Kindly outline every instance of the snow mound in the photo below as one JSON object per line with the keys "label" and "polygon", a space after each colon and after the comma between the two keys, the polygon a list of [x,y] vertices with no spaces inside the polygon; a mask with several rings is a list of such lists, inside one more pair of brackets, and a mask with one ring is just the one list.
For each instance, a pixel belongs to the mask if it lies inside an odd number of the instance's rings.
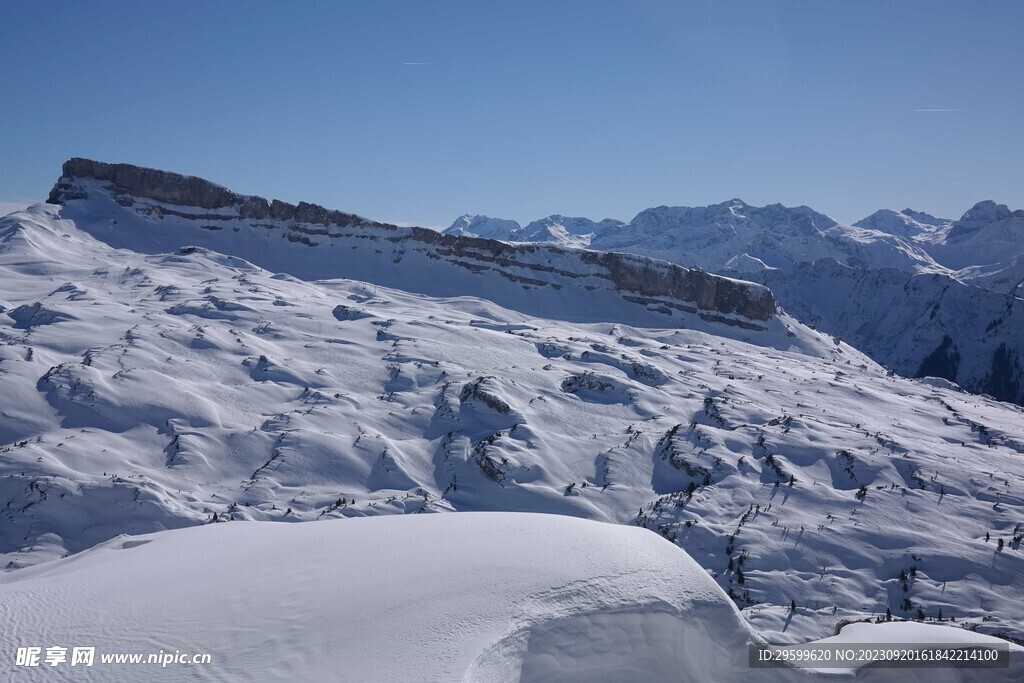
{"label": "snow mound", "polygon": [[[211,652],[212,664],[187,666],[190,680],[245,681],[436,681],[647,680],[653,673],[695,680],[739,680],[730,674],[717,678],[715,672],[745,667],[747,643],[752,637],[736,609],[710,577],[682,551],[647,530],[551,515],[492,513],[328,520],[304,525],[239,523],[220,524],[113,539],[78,556],[0,577],[0,599],[6,619],[21,626],[0,634],[0,649],[10,653],[20,646],[82,643],[98,647],[95,666],[75,669],[75,681],[182,681],[182,667],[101,665],[100,652]],[[5,658],[0,677],[11,681],[28,671]]]}
{"label": "snow mound", "polygon": [[[18,667],[7,657],[0,668],[4,680],[48,680],[71,671],[75,681],[300,681],[521,681],[701,681],[705,682],[812,681],[829,677],[786,669],[753,669],[748,666],[748,644],[760,642],[716,583],[686,553],[647,530],[553,515],[510,513],[469,513],[334,520],[306,524],[224,523],[113,539],[74,557],[0,576],[0,604],[6,621],[20,626],[0,632],[0,650],[13,653],[18,647],[95,646],[93,667]],[[855,624],[827,642],[997,642],[990,638],[953,628],[915,624]],[[857,681],[1019,681],[1020,663],[1013,658],[1010,670],[860,670]],[[159,652],[210,653],[210,664],[120,665],[102,661],[102,654]]]}

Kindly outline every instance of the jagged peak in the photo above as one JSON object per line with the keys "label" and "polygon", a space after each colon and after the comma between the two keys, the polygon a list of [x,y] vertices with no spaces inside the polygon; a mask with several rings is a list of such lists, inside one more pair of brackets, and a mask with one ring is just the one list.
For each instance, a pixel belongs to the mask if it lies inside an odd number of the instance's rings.
{"label": "jagged peak", "polygon": [[928,225],[938,226],[952,222],[950,219],[938,217],[935,216],[926,212],[914,210],[910,208],[905,208],[900,213],[911,218],[920,223]]}
{"label": "jagged peak", "polygon": [[511,238],[513,234],[521,229],[520,224],[514,220],[495,218],[481,214],[472,215],[467,213],[459,217],[443,232],[449,234],[481,237],[502,240]]}
{"label": "jagged peak", "polygon": [[905,237],[912,237],[949,224],[950,220],[936,217],[928,213],[906,208],[901,211],[889,209],[881,209],[853,224],[857,227]]}
{"label": "jagged peak", "polygon": [[620,227],[626,225],[621,221],[607,218],[600,221],[595,221],[586,217],[572,216],[567,216],[559,214],[552,215],[533,221],[525,226],[522,230],[522,234],[529,236],[542,231],[548,231],[552,228],[563,228],[568,235],[585,235],[600,232],[609,228]]}
{"label": "jagged peak", "polygon": [[695,207],[662,205],[641,211],[630,224],[644,231],[660,231],[676,229],[699,228],[720,224],[741,225],[773,231],[791,232],[794,228],[798,233],[821,232],[837,225],[837,222],[805,205],[790,208],[778,202],[761,207],[749,205],[739,199],[734,199],[716,204]]}
{"label": "jagged peak", "polygon": [[1024,215],[1024,211],[1011,211],[1006,204],[999,204],[993,200],[984,200],[977,203],[962,216],[957,223],[990,223],[1010,217],[1016,214]]}
{"label": "jagged peak", "polygon": [[1024,210],[1010,210],[1006,204],[999,204],[992,200],[984,200],[977,203],[955,222],[949,234],[950,238],[955,240],[978,232],[991,225],[1009,220],[1016,226],[1018,221],[1024,221]]}

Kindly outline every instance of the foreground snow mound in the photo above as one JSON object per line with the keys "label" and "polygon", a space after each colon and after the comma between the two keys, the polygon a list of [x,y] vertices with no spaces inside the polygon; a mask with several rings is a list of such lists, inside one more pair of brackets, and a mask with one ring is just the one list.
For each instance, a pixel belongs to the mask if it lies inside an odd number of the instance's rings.
{"label": "foreground snow mound", "polygon": [[[13,666],[8,657],[0,667],[4,681],[398,681],[802,681],[821,680],[811,671],[749,669],[747,645],[757,640],[721,589],[686,553],[646,530],[552,515],[509,513],[470,513],[322,521],[303,525],[232,523],[116,538],[77,556],[0,577],[0,603],[5,622],[19,625],[0,632],[0,651],[13,654],[18,647],[95,646],[94,666]],[[921,625],[848,626],[842,642],[885,642],[885,635],[903,642],[960,642],[962,630],[935,626],[921,639]],[[859,671],[858,681],[930,681],[1019,680],[1020,668],[995,671]],[[210,653],[209,664],[116,664],[102,661],[102,654],[162,652]],[[987,637],[967,633],[974,643]]]}
{"label": "foreground snow mound", "polygon": [[[649,680],[656,676],[694,680],[741,680],[750,633],[719,587],[683,552],[647,530],[550,515],[494,513],[469,513],[324,521],[302,525],[239,523],[214,525],[113,540],[73,558],[2,576],[0,590],[5,622],[19,625],[0,634],[0,651],[13,654],[17,646],[96,645],[97,657],[94,667],[12,668],[6,655],[0,669],[4,681],[57,680],[62,672],[77,681],[372,681]],[[158,650],[213,654],[211,665],[134,666],[99,663],[99,653]],[[733,672],[716,679],[715,671]]]}

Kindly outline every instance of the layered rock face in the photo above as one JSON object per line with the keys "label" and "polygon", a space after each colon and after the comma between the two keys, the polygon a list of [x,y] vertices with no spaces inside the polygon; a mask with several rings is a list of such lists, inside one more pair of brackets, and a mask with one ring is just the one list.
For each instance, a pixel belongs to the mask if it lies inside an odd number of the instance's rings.
{"label": "layered rock face", "polygon": [[698,269],[688,269],[665,263],[661,268],[652,267],[653,260],[622,253],[608,252],[601,253],[587,252],[585,257],[601,264],[608,270],[611,280],[620,288],[646,295],[673,297],[685,301],[693,301],[702,309],[738,314],[756,320],[766,320],[774,314],[776,307],[775,299],[767,287],[755,288],[750,283],[714,275]]}
{"label": "layered rock face", "polygon": [[73,181],[77,179],[90,179],[112,183],[115,194],[124,205],[129,205],[131,199],[148,199],[168,204],[213,210],[228,209],[236,211],[239,218],[250,220],[276,220],[339,226],[360,225],[387,225],[364,219],[357,215],[328,209],[320,205],[303,202],[295,205],[275,199],[270,201],[262,197],[238,194],[225,187],[201,178],[126,164],[113,164],[81,158],[72,158],[63,164],[62,176],[49,195],[48,203],[62,204],[66,201],[85,198]]}
{"label": "layered rock face", "polygon": [[[64,205],[72,216],[76,204],[109,197],[122,209],[164,229],[154,230],[152,225],[139,226],[149,250],[171,250],[187,245],[205,246],[222,253],[240,256],[268,269],[312,279],[347,277],[437,295],[477,295],[507,304],[515,299],[523,311],[534,312],[542,307],[507,286],[511,282],[523,288],[558,292],[566,300],[565,289],[578,290],[568,303],[593,307],[592,319],[600,320],[599,296],[591,306],[588,291],[615,292],[621,300],[664,318],[677,314],[695,314],[705,321],[759,330],[776,313],[776,302],[768,288],[633,254],[601,253],[549,245],[505,243],[489,239],[446,234],[423,228],[404,228],[304,202],[297,205],[234,192],[222,186],[199,178],[153,169],[74,158],[64,164],[62,176],[50,193],[49,202]],[[116,246],[138,249],[141,243],[132,236],[132,219],[92,233]],[[477,288],[471,275],[496,274],[501,287]],[[274,246],[269,239],[282,236],[290,244]],[[667,327],[680,324],[666,319]],[[417,257],[427,268],[417,267]]]}

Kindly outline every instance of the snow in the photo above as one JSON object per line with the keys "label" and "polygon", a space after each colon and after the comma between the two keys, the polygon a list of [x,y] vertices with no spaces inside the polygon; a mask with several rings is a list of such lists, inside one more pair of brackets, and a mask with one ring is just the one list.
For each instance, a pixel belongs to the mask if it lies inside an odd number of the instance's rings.
{"label": "snow", "polygon": [[843,645],[875,643],[938,644],[974,644],[978,645],[995,644],[1009,648],[1014,652],[1024,652],[1024,647],[1014,644],[1010,644],[988,636],[967,630],[940,625],[908,621],[910,622],[858,623],[846,625],[838,635],[814,641],[819,644],[832,644]]}
{"label": "snow", "polygon": [[[659,307],[679,300],[632,301],[603,278],[585,251],[424,236],[411,227],[249,224],[229,214],[191,219],[189,206],[153,214],[151,201],[115,202],[103,187],[90,186],[90,200],[34,206],[0,220],[0,558],[0,611],[42,638],[51,626],[28,613],[32,601],[85,601],[53,622],[56,634],[86,628],[101,606],[115,610],[95,631],[111,649],[130,649],[115,625],[125,623],[154,647],[196,648],[196,638],[253,652],[259,673],[212,667],[209,680],[335,680],[339,660],[310,656],[347,642],[347,666],[371,679],[586,680],[691,676],[699,680],[767,680],[745,668],[748,642],[795,643],[828,636],[845,621],[877,618],[889,607],[896,619],[944,616],[977,633],[1024,637],[1023,411],[934,377],[915,382],[893,375],[838,338],[812,330],[783,310],[764,321]],[[808,309],[859,312],[842,320],[893,355],[911,355],[908,347],[885,348],[887,333],[909,320],[919,331],[898,343],[936,347],[952,317],[1007,318],[986,340],[1015,340],[1019,310],[995,292],[949,286],[948,275],[859,268],[823,258],[800,272],[773,266],[751,252],[731,260],[783,292],[804,285]],[[750,220],[789,220],[777,243],[835,245],[837,226],[804,206],[751,208],[737,200],[704,211],[706,234],[758,233]],[[857,228],[848,239],[872,244],[877,231]],[[292,229],[314,236],[309,244],[283,239]],[[975,374],[985,363],[964,353],[960,362]],[[398,642],[409,653],[379,656]],[[947,680],[985,680],[959,671]],[[178,616],[160,622],[156,606]],[[184,591],[196,588],[204,611]]]}
{"label": "snow", "polygon": [[[75,557],[0,577],[0,598],[6,621],[16,617],[19,629],[0,634],[0,650],[11,653],[16,645],[88,642],[102,652],[176,650],[212,653],[213,665],[189,667],[190,680],[386,681],[391,680],[512,680],[525,665],[521,680],[545,680],[554,669],[565,672],[567,681],[614,660],[618,673],[679,675],[711,669],[721,658],[738,667],[747,653],[739,648],[751,638],[738,613],[704,571],[678,549],[649,531],[551,515],[471,513],[326,521],[306,524],[234,523],[114,539]],[[76,681],[140,681],[139,667],[99,665],[73,671]],[[4,680],[50,680],[51,671],[12,670],[5,656]],[[181,669],[146,667],[145,681],[181,680]],[[685,638],[693,660],[672,651],[673,638]],[[569,648],[550,648],[568,639]]]}
{"label": "snow", "polygon": [[[517,513],[468,513],[324,521],[299,525],[237,522],[113,539],[74,557],[0,576],[0,606],[6,623],[16,622],[19,628],[0,631],[0,651],[13,652],[18,646],[94,646],[98,654],[93,667],[14,667],[6,656],[0,670],[7,681],[268,681],[566,681],[699,680],[708,682],[811,681],[816,678],[786,670],[748,669],[746,645],[760,642],[718,586],[682,551],[647,530],[558,516]],[[983,637],[939,626],[883,624],[847,626],[838,641],[992,642]],[[101,663],[102,653],[161,652],[210,653],[211,664],[156,666]],[[877,669],[857,680],[936,681],[931,670],[888,672]],[[1013,670],[982,671],[988,681],[1015,680],[1022,670],[1015,660]],[[968,669],[937,680],[980,680]]]}
{"label": "snow", "polygon": [[[260,269],[244,259],[203,248],[145,254],[148,241],[202,233],[174,217],[137,223],[120,207],[114,232],[95,205],[70,209],[39,205],[0,223],[0,268],[5,312],[0,313],[0,478],[2,565],[13,570],[86,549],[122,533],[145,533],[221,520],[298,521],[408,513],[489,510],[546,512],[649,527],[674,540],[739,601],[745,617],[771,639],[787,642],[826,635],[842,620],[923,610],[1013,633],[1024,613],[1024,566],[1015,537],[1023,506],[1019,458],[1024,449],[1024,413],[1012,406],[944,387],[892,377],[860,353],[779,313],[761,332],[675,315],[672,328],[650,326],[661,314],[635,318],[648,325],[585,321],[578,306],[590,304],[593,315],[628,315],[596,290],[534,290],[526,311],[497,305],[495,299],[523,307],[523,287],[497,275],[463,296],[432,296],[349,279],[309,281]],[[444,264],[436,259],[422,271],[408,248],[401,268],[377,274],[430,288]],[[314,273],[332,259],[299,244],[276,255]],[[908,590],[915,608],[902,611],[897,575],[917,562],[918,576]],[[81,228],[126,245],[142,241],[138,250],[111,248]],[[744,556],[744,582],[727,566]],[[785,610],[796,595],[802,610],[791,620]]]}
{"label": "snow", "polygon": [[888,209],[882,209],[854,224],[854,226],[892,234],[908,238],[915,238],[930,234],[940,227],[953,222],[947,219],[937,218],[926,213],[905,209],[899,212]]}

